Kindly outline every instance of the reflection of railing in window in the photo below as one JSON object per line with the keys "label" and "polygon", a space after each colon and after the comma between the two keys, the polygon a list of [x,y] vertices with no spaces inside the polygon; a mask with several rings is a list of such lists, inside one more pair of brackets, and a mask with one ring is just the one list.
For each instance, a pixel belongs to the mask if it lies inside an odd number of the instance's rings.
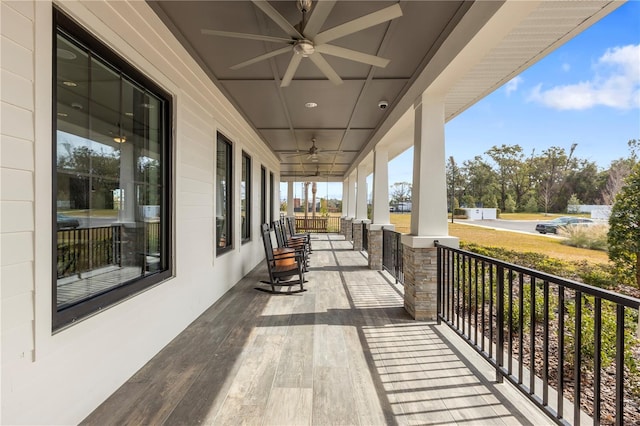
{"label": "reflection of railing in window", "polygon": [[61,278],[78,274],[102,267],[121,264],[121,226],[108,226],[106,227],[87,228],[57,231],[57,277]]}

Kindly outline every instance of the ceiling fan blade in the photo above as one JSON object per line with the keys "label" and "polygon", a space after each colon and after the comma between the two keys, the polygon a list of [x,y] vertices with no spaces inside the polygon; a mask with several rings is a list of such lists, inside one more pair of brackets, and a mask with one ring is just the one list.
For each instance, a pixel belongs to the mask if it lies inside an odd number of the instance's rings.
{"label": "ceiling fan blade", "polygon": [[303,37],[282,15],[265,0],[252,0],[255,5],[260,9],[281,28],[290,36],[297,39],[302,39]]}
{"label": "ceiling fan blade", "polygon": [[335,4],[336,0],[318,0],[313,11],[309,20],[303,31],[306,38],[313,39],[317,35],[328,16]]}
{"label": "ceiling fan blade", "polygon": [[226,31],[211,30],[207,29],[201,29],[201,33],[204,35],[218,36],[243,39],[265,41],[269,42],[291,44],[292,40],[290,39],[253,34],[232,32]]}
{"label": "ceiling fan blade", "polygon": [[315,53],[309,56],[312,61],[329,80],[336,85],[339,85],[343,83],[342,79],[338,75],[335,71],[324,58],[320,53]]}
{"label": "ceiling fan blade", "polygon": [[242,68],[272,57],[289,52],[292,48],[289,46],[283,48],[275,50],[267,53],[230,67],[230,69],[235,70]]}
{"label": "ceiling fan blade", "polygon": [[293,52],[293,56],[292,56],[286,71],[279,87],[288,87],[300,63],[302,56]]}
{"label": "ceiling fan blade", "polygon": [[359,31],[402,16],[402,11],[399,5],[397,3],[391,6],[353,20],[318,34],[314,40],[316,46]]}
{"label": "ceiling fan blade", "polygon": [[316,52],[322,53],[347,59],[383,68],[387,66],[390,60],[376,56],[333,45],[324,44],[316,47]]}

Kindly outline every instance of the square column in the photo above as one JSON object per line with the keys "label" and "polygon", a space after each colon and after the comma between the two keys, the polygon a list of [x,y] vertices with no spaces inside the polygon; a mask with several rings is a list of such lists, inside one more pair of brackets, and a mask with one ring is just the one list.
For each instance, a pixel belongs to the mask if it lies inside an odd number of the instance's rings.
{"label": "square column", "polygon": [[355,217],[359,220],[368,220],[367,209],[367,186],[366,179],[367,175],[365,167],[363,164],[359,164],[356,170],[357,183],[356,202],[356,213]]}
{"label": "square column", "polygon": [[372,223],[367,226],[368,232],[368,258],[369,268],[375,270],[383,270],[383,229],[393,230],[395,226],[390,224],[389,205],[388,157],[388,151],[386,147],[376,147],[374,153],[373,189],[372,200]]}
{"label": "square column", "polygon": [[437,311],[437,250],[434,245],[435,240],[442,244],[458,248],[459,240],[448,235],[446,188],[444,121],[444,104],[442,96],[431,96],[424,93],[417,101],[415,107],[414,152],[412,199],[411,234],[402,236],[404,284],[404,306],[414,319],[421,320],[436,319]]}
{"label": "square column", "polygon": [[367,225],[369,224],[369,220],[363,220],[355,219],[352,224],[353,234],[353,250],[360,251],[364,249],[363,241],[364,237],[364,232],[368,231],[367,230]]}
{"label": "square column", "polygon": [[354,220],[353,218],[346,218],[344,219],[345,233],[345,240],[348,241],[353,241],[353,233],[352,224]]}
{"label": "square column", "polygon": [[348,183],[348,178],[342,182],[342,199],[341,210],[340,227],[339,234],[345,236],[346,236],[346,224],[345,220],[348,216],[348,201],[349,197],[348,188],[349,188]]}
{"label": "square column", "polygon": [[348,178],[348,199],[347,218],[356,218],[356,172],[353,172]]}
{"label": "square column", "polygon": [[294,184],[295,182],[290,181],[286,184],[288,184],[287,189],[287,216],[292,217],[294,216]]}
{"label": "square column", "polygon": [[370,223],[372,224],[367,224],[368,240],[368,265],[371,270],[383,270],[383,229],[394,231],[394,225],[388,224],[383,225]]}

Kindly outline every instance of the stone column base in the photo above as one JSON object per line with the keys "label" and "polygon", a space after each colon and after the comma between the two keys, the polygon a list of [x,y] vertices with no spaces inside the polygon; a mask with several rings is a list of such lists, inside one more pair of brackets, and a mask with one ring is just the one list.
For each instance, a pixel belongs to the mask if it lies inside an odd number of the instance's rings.
{"label": "stone column base", "polygon": [[352,228],[353,219],[349,218],[345,219],[345,240],[348,241],[353,241],[353,237]]}
{"label": "stone column base", "polygon": [[369,226],[368,233],[368,265],[370,269],[375,270],[383,270],[382,260],[383,262],[383,233],[382,229],[373,230]]}
{"label": "stone column base", "polygon": [[427,248],[414,248],[404,244],[403,249],[404,295],[404,308],[415,320],[437,320],[437,249],[433,247]]}
{"label": "stone column base", "polygon": [[353,221],[353,249],[360,252],[363,248],[363,229],[364,223],[361,221]]}

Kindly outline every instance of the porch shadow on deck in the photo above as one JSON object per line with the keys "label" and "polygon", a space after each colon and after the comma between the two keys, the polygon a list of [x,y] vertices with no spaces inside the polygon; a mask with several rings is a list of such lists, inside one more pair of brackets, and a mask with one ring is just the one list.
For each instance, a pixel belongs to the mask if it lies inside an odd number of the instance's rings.
{"label": "porch shadow on deck", "polygon": [[267,274],[264,265],[259,266],[194,322],[88,417],[83,424],[284,424],[362,424],[552,424],[550,420],[508,384],[494,384],[494,370],[444,325],[415,321],[404,311],[401,290],[383,274],[368,269],[366,259],[339,235],[313,235],[314,247],[306,292],[287,296],[273,296],[254,289]]}

